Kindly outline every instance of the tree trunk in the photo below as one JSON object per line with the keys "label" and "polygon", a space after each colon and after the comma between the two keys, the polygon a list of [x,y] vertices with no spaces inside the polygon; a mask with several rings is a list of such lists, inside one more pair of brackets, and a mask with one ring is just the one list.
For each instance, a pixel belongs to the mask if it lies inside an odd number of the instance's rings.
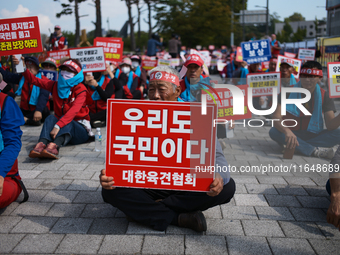
{"label": "tree trunk", "polygon": [[75,40],[75,45],[74,45],[76,48],[79,43],[80,41],[80,24],[78,8],[79,8],[78,5],[78,0],[75,0],[75,19],[76,23]]}
{"label": "tree trunk", "polygon": [[102,37],[102,31],[101,14],[101,5],[100,7],[101,1],[99,0],[95,0],[96,10],[96,24],[95,37]]}
{"label": "tree trunk", "polygon": [[136,1],[136,2],[138,14],[138,22],[137,20],[138,24],[138,42],[140,41],[141,31],[141,24],[140,19],[141,11],[141,7],[139,5],[139,0]]}
{"label": "tree trunk", "polygon": [[151,18],[151,5],[150,1],[145,1],[148,7],[148,17],[149,33],[149,39],[151,38],[152,34],[152,25],[151,21],[152,23]]}
{"label": "tree trunk", "polygon": [[126,0],[126,4],[128,9],[129,22],[130,26],[130,37],[131,47],[131,51],[135,51],[136,45],[135,37],[134,32],[134,27],[132,15],[131,10],[131,4],[132,6],[131,0]]}

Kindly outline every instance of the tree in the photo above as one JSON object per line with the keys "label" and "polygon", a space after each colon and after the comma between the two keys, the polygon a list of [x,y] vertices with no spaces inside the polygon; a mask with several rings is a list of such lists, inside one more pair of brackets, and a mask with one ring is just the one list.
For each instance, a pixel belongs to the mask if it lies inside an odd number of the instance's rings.
{"label": "tree", "polygon": [[[63,10],[55,15],[57,16],[55,17],[59,18],[63,15],[69,15],[73,14],[74,11],[75,15],[75,20],[76,26],[75,35],[74,46],[77,46],[80,41],[79,39],[80,35],[80,24],[79,17],[80,19],[79,12],[79,5],[82,1],[83,2],[87,0],[68,0],[70,4],[69,4],[60,3],[63,8]],[[60,2],[60,0],[53,0],[56,1]],[[74,1],[74,5],[71,5],[72,2],[73,3]]]}
{"label": "tree", "polygon": [[95,33],[95,37],[102,37],[102,31],[101,14],[101,1],[99,0],[95,0],[96,14],[96,18],[95,27],[96,25]]}
{"label": "tree", "polygon": [[301,13],[294,12],[294,14],[288,17],[289,21],[293,22],[296,21],[305,21],[305,17],[303,17]]}
{"label": "tree", "polygon": [[152,27],[152,14],[151,14],[153,9],[156,8],[157,3],[159,3],[159,1],[157,0],[144,0],[145,4],[147,5],[148,15],[148,20],[145,20],[144,18],[144,22],[146,22],[148,24],[149,30],[148,29],[149,38],[151,38],[153,29],[157,26],[157,25],[154,27]]}
{"label": "tree", "polygon": [[130,32],[131,50],[134,51],[135,51],[136,45],[134,30],[134,25],[135,25],[133,21],[132,12],[132,4],[135,2],[132,0],[123,0],[121,1],[125,1],[126,5],[128,9],[128,15],[129,19],[128,19],[130,27]]}

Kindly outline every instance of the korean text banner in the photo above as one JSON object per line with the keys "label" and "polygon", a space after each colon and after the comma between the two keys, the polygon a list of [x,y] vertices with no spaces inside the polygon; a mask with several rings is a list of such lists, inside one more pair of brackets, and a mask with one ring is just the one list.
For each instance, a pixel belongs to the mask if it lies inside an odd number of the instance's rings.
{"label": "korean text banner", "polygon": [[233,112],[233,96],[232,92],[228,89],[220,87],[218,84],[215,88],[216,93],[217,91],[218,97],[213,91],[209,91],[212,93],[208,94],[207,95],[207,103],[211,104],[216,103],[218,106],[218,116],[217,114],[218,119],[223,119],[228,121],[230,120],[247,119],[252,117],[252,115],[248,107],[247,97],[248,91],[248,85],[242,85],[236,86],[240,89],[241,89],[245,99],[244,102],[244,115],[234,115]]}
{"label": "korean text banner", "polygon": [[27,54],[41,52],[43,51],[38,20],[38,17],[34,16],[30,17],[7,19],[0,19],[0,56],[8,55],[23,54]]}
{"label": "korean text banner", "polygon": [[278,90],[277,88],[278,93],[280,93],[281,83],[281,73],[279,72],[267,72],[265,73],[260,73],[248,74],[247,77],[247,84],[254,89],[252,89],[253,97],[265,96],[269,96],[273,95],[273,91],[272,88],[277,86]]}
{"label": "korean text banner", "polygon": [[300,47],[298,54],[298,59],[299,59],[307,61],[313,61],[315,60],[315,56],[316,50],[314,49],[301,49]]}
{"label": "korean text banner", "polygon": [[106,176],[114,176],[115,186],[122,187],[148,188],[173,190],[208,191],[214,177],[214,172],[195,172],[195,166],[203,167],[215,166],[216,130],[213,126],[213,116],[216,116],[217,109],[214,105],[207,107],[207,115],[201,115],[201,103],[195,103],[124,100],[108,99],[108,106],[107,121]]}
{"label": "korean text banner", "polygon": [[340,98],[340,62],[329,62],[327,65],[328,77],[329,93],[329,97],[332,98]]}
{"label": "korean text banner", "polygon": [[48,56],[56,60],[57,66],[61,65],[60,64],[60,60],[65,57],[69,57],[69,51],[67,48],[66,50],[50,51],[47,52]]}
{"label": "korean text banner", "polygon": [[277,60],[276,70],[274,71],[279,72],[280,72],[280,68],[281,62],[283,59],[292,59],[294,62],[294,67],[295,73],[294,71],[293,75],[297,80],[299,77],[301,69],[301,65],[302,61],[298,59],[286,57],[281,55],[278,55]]}
{"label": "korean text banner", "polygon": [[79,60],[82,66],[82,68],[84,72],[88,72],[105,71],[106,69],[106,65],[104,57],[103,47],[84,47],[80,48],[77,48],[69,49],[70,57]]}
{"label": "korean text banner", "polygon": [[268,39],[264,40],[262,40],[247,42],[242,42],[241,44],[243,59],[243,61],[245,61],[249,64],[258,63],[262,62],[269,61],[271,57],[270,43]]}
{"label": "korean text banner", "polygon": [[121,62],[122,60],[124,43],[121,38],[112,38],[96,37],[94,40],[94,46],[101,46],[104,48],[105,60],[110,61],[112,61]]}

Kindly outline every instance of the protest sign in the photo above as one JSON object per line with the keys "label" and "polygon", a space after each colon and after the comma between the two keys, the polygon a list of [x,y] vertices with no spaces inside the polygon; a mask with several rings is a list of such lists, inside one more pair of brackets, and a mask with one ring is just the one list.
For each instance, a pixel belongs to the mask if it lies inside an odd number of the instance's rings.
{"label": "protest sign", "polygon": [[248,74],[247,77],[247,84],[254,89],[252,91],[254,97],[266,96],[273,95],[272,88],[273,87],[277,87],[278,89],[278,93],[280,93],[281,83],[281,73],[279,72],[269,72],[265,73],[260,73]]}
{"label": "protest sign", "polygon": [[217,62],[220,61],[222,61],[217,59],[218,58],[214,58],[212,59],[211,60],[210,66],[217,66]]}
{"label": "protest sign", "polygon": [[34,16],[30,17],[7,19],[0,19],[0,56],[8,55],[23,54],[27,54],[41,52],[43,51],[39,26],[38,17]]}
{"label": "protest sign", "polygon": [[[240,62],[244,61],[243,60],[242,52],[242,48],[241,47],[237,47],[236,53],[236,57],[235,61]],[[231,55],[231,59],[232,61],[232,57]],[[234,53],[233,56],[234,58]]]}
{"label": "protest sign", "polygon": [[214,55],[219,59],[221,59],[223,55],[222,52],[218,51],[213,51],[212,55]]}
{"label": "protest sign", "polygon": [[280,66],[282,59],[292,59],[294,62],[294,67],[295,73],[293,73],[293,76],[298,79],[300,74],[301,67],[301,63],[302,61],[298,59],[290,58],[280,55],[278,55],[277,60],[276,70],[274,71],[279,72],[280,72]]}
{"label": "protest sign", "polygon": [[261,65],[261,70],[264,71],[268,70],[269,68],[269,63],[271,62],[267,61],[266,62],[262,62]]}
{"label": "protest sign", "polygon": [[285,52],[284,51],[284,56],[290,58],[295,58],[296,54],[295,53]]}
{"label": "protest sign", "polygon": [[[216,85],[214,89],[218,94],[218,95],[221,100],[221,103],[220,101],[215,93],[211,91],[210,90],[211,94],[207,94],[207,103],[213,104],[215,101],[218,106],[218,116],[217,114],[218,119],[231,120],[245,119],[250,118],[252,117],[252,113],[250,112],[248,107],[248,103],[246,99],[248,94],[248,85],[244,85],[236,86],[243,91],[244,96],[245,94],[244,115],[233,115],[233,94],[227,89],[223,87],[219,87],[219,85]],[[210,96],[212,95],[213,97]]]}
{"label": "protest sign", "polygon": [[304,60],[307,61],[313,61],[315,60],[315,56],[316,50],[314,49],[299,49],[298,55],[298,59]]}
{"label": "protest sign", "polygon": [[214,50],[215,49],[215,45],[209,45],[208,49],[210,50]]}
{"label": "protest sign", "polygon": [[94,46],[98,47],[102,46],[104,49],[105,60],[110,61],[112,61],[121,62],[122,60],[124,43],[121,38],[101,37],[96,37],[94,40]]}
{"label": "protest sign", "polygon": [[218,60],[217,65],[217,70],[221,72],[221,70],[222,72],[224,68],[227,64],[228,63],[223,63],[222,60]]}
{"label": "protest sign", "polygon": [[163,59],[158,59],[158,66],[170,66],[171,62],[171,60]]}
{"label": "protest sign", "polygon": [[56,71],[45,70],[41,70],[42,75],[43,75],[47,78],[53,81],[57,81],[58,79],[58,72]]}
{"label": "protest sign", "polygon": [[171,63],[169,64],[173,67],[175,67],[180,65],[180,59],[178,58],[174,58],[170,59]]}
{"label": "protest sign", "polygon": [[204,62],[203,69],[206,75],[210,75],[209,74],[208,66],[210,65],[210,59],[207,59],[206,56],[205,56],[198,51],[194,49],[191,49],[190,52],[190,54],[195,54],[199,55]]}
{"label": "protest sign", "polygon": [[327,65],[328,79],[329,93],[329,97],[332,98],[339,98],[340,96],[340,62],[329,62]]}
{"label": "protest sign", "polygon": [[243,61],[246,61],[248,64],[257,63],[268,61],[270,60],[271,56],[270,43],[268,39],[264,40],[261,40],[249,42],[242,42],[241,45],[242,51]]}
{"label": "protest sign", "polygon": [[83,47],[81,48],[73,48],[69,50],[70,56],[72,58],[79,60],[82,66],[83,70],[83,72],[90,72],[105,71],[106,69],[103,47]]}
{"label": "protest sign", "polygon": [[144,68],[146,70],[150,70],[157,66],[158,61],[157,60],[155,57],[150,57],[143,55],[142,58],[142,64],[141,62],[142,68]]}
{"label": "protest sign", "polygon": [[52,59],[56,60],[57,66],[61,65],[60,64],[60,60],[65,57],[69,57],[69,50],[59,50],[57,51],[49,51],[47,52],[48,56],[49,57],[54,58]]}
{"label": "protest sign", "polygon": [[213,126],[213,121],[217,113],[217,108],[214,104],[207,107],[207,115],[201,115],[201,103],[188,103],[153,101],[125,100],[109,99],[107,105],[107,135],[106,158],[106,176],[114,176],[115,186],[120,187],[150,188],[157,189],[200,191],[209,191],[215,173],[204,173],[196,172],[196,166],[215,166],[216,130]]}

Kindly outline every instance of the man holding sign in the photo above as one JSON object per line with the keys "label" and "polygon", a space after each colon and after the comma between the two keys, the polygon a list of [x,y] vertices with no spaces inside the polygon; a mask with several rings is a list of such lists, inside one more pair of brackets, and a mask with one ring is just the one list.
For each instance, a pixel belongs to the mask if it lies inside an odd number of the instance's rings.
{"label": "man holding sign", "polygon": [[[304,114],[296,105],[283,103],[283,107],[286,107],[287,112],[285,116],[281,116],[281,96],[278,97],[278,106],[272,118],[280,120],[275,122],[269,133],[270,137],[280,145],[284,145],[289,149],[293,149],[303,155],[331,159],[335,155],[332,147],[340,143],[340,129],[337,128],[340,126],[340,114],[335,117],[334,113],[335,111],[334,101],[329,96],[318,84],[323,76],[321,64],[315,61],[307,61],[302,67],[300,75],[301,79],[294,87],[307,89],[311,95],[311,99],[303,105],[311,115]],[[287,99],[301,100],[301,93],[291,93],[287,95]],[[285,126],[281,125],[283,119],[285,121]],[[323,129],[324,122],[327,129]]]}
{"label": "man holding sign", "polygon": [[[122,211],[130,218],[140,223],[150,226],[155,230],[164,231],[170,224],[173,225],[190,228],[196,231],[204,231],[207,229],[205,217],[201,212],[217,205],[228,203],[233,196],[235,191],[235,183],[230,177],[229,170],[217,173],[210,186],[210,190],[207,193],[186,191],[155,189],[127,188],[115,187],[115,178],[106,176],[106,171],[102,170],[100,176],[100,182],[102,186],[102,194],[104,201],[118,208]],[[179,96],[181,92],[181,88],[179,84],[179,75],[177,71],[169,67],[164,66],[155,68],[150,72],[149,100],[168,101],[180,101]],[[227,162],[222,152],[220,144],[216,142],[216,165],[227,167]],[[169,79],[173,76],[173,80]]]}

